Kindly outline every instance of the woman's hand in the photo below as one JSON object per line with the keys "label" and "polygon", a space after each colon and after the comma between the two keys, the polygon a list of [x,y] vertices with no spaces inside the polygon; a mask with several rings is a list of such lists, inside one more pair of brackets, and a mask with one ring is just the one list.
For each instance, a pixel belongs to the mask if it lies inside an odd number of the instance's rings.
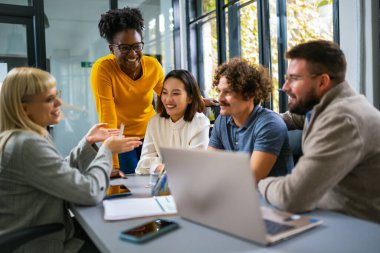
{"label": "woman's hand", "polygon": [[110,149],[113,154],[115,154],[127,152],[132,150],[141,145],[142,145],[142,143],[138,137],[126,137],[128,138],[123,137],[119,137],[111,136],[104,141],[103,145],[104,145]]}
{"label": "woman's hand", "polygon": [[119,132],[119,130],[117,129],[108,129],[104,127],[107,126],[107,123],[98,123],[100,124],[95,124],[88,132],[86,136],[86,141],[91,145],[97,142],[103,141],[112,136],[118,136]]}
{"label": "woman's hand", "polygon": [[161,163],[162,164],[157,165],[156,169],[154,171],[155,174],[161,174],[163,171],[165,167],[165,165]]}
{"label": "woman's hand", "polygon": [[124,173],[119,169],[112,169],[110,177],[112,179],[119,178],[123,178],[125,179],[126,177]]}

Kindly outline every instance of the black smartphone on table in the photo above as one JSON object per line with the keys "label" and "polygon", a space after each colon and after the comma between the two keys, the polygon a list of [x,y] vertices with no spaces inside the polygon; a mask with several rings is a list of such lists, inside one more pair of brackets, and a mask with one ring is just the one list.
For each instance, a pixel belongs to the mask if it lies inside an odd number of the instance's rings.
{"label": "black smartphone on table", "polygon": [[128,196],[132,194],[130,190],[125,185],[119,184],[121,185],[110,185],[108,189],[105,197],[103,198],[106,199],[110,199],[120,197]]}
{"label": "black smartphone on table", "polygon": [[170,220],[162,219],[156,219],[133,228],[123,231],[119,234],[121,239],[136,243],[142,243],[157,237],[163,234],[173,230],[179,227],[179,225],[175,222]]}

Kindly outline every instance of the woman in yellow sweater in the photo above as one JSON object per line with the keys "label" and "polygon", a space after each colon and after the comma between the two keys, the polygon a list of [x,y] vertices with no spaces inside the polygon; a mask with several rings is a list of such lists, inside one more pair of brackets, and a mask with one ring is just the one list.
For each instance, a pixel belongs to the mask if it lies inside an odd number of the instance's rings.
{"label": "woman in yellow sweater", "polygon": [[[109,44],[110,54],[98,59],[93,66],[91,74],[91,83],[99,119],[99,122],[108,123],[108,128],[119,128],[121,123],[125,124],[124,133],[125,136],[138,136],[143,140],[149,119],[156,113],[152,104],[153,98],[153,91],[160,95],[162,89],[164,76],[162,68],[160,64],[155,58],[144,56],[142,51],[144,46],[142,33],[144,26],[144,22],[141,13],[137,8],[127,8],[111,10],[102,15],[98,26],[101,37],[105,38]],[[113,168],[119,168],[125,173],[133,173],[141,154],[141,146],[133,150],[114,157]]]}

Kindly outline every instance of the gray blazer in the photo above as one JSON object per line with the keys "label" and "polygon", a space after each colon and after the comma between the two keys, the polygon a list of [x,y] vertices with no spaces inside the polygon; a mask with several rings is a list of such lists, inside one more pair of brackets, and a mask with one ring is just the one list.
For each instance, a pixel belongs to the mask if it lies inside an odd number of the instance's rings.
{"label": "gray blazer", "polygon": [[82,139],[66,159],[62,158],[51,141],[40,136],[30,131],[21,131],[13,134],[6,144],[0,158],[0,235],[16,229],[21,228],[57,222],[65,225],[65,229],[29,243],[16,252],[77,252],[83,243],[74,237],[73,225],[67,207],[68,202],[84,205],[95,205],[102,200],[109,183],[109,178],[112,168],[112,154],[108,148],[101,146],[98,151]]}

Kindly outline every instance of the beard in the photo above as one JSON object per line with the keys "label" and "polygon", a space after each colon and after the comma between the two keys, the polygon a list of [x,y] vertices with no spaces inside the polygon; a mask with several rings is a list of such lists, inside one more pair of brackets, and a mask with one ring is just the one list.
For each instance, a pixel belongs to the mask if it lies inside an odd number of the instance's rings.
{"label": "beard", "polygon": [[299,100],[299,99],[294,103],[288,103],[289,112],[301,115],[304,115],[309,111],[317,104],[321,101],[320,100],[317,96],[314,90],[312,90],[307,94],[306,99],[302,100]]}

